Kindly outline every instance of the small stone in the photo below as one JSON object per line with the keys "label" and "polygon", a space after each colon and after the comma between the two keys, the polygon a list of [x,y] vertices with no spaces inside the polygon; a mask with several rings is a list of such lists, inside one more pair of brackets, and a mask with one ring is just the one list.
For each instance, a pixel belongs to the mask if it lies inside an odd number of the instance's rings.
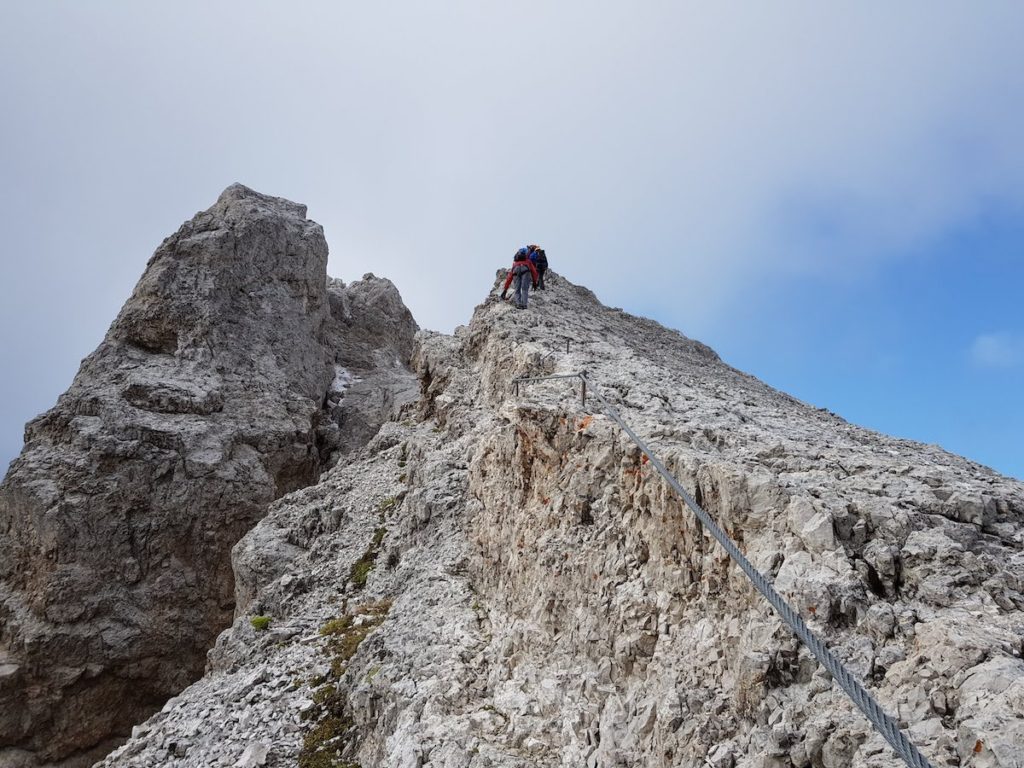
{"label": "small stone", "polygon": [[251,743],[246,748],[236,764],[236,768],[255,768],[266,764],[268,753],[268,748],[264,744],[258,743]]}

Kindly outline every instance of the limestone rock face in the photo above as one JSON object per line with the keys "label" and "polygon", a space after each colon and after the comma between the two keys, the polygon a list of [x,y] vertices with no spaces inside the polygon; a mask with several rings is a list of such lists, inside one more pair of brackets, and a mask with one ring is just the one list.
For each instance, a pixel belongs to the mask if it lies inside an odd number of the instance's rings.
{"label": "limestone rock face", "polygon": [[[350,286],[326,279],[327,247],[321,227],[306,218],[306,207],[235,185],[161,244],[99,348],[84,360],[72,385],[53,408],[27,425],[24,448],[0,488],[0,766],[56,762],[87,764],[200,675],[215,634],[231,622],[235,592],[229,550],[263,516],[272,500],[316,481],[323,467],[369,436],[416,382],[406,368],[416,327],[392,283],[371,277]],[[389,384],[375,402],[350,410],[361,415],[359,435],[348,435],[336,417],[347,397],[333,384],[348,367]]]}
{"label": "limestone rock face", "polygon": [[328,294],[333,322],[328,327],[326,343],[342,364],[336,365],[328,394],[327,408],[331,416],[329,425],[337,425],[325,439],[328,463],[364,444],[375,434],[385,419],[419,394],[417,381],[407,368],[413,349],[413,339],[418,327],[395,287],[389,280],[366,274],[363,279],[347,285],[336,279],[328,280]]}
{"label": "limestone rock face", "polygon": [[[707,347],[641,318],[602,306],[591,293],[549,272],[548,286],[523,313],[491,296],[453,336],[420,332],[412,355],[421,397],[316,485],[284,496],[233,550],[239,616],[210,652],[207,674],[139,728],[135,737],[105,760],[103,766],[232,765],[266,749],[268,765],[354,764],[398,768],[702,766],[741,768],[881,768],[897,764],[893,754],[593,399],[582,404],[578,384],[562,381],[511,387],[516,376],[585,370],[619,411],[908,732],[935,765],[1018,767],[1024,735],[1024,485],[940,449],[866,431],[778,392],[726,365]],[[249,621],[256,614],[271,619],[260,632]]]}

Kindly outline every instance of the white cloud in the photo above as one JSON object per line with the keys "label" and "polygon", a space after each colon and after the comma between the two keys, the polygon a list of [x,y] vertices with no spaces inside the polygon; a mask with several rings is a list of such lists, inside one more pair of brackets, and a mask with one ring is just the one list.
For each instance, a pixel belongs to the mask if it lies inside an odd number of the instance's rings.
{"label": "white cloud", "polygon": [[[64,193],[86,220],[140,221],[153,209],[194,211],[234,180],[304,201],[329,234],[334,272],[351,279],[369,269],[395,278],[422,324],[445,330],[465,320],[487,277],[524,241],[544,242],[554,262],[618,305],[638,295],[668,303],[685,294],[689,317],[712,316],[768,276],[795,273],[855,273],[927,243],[972,220],[987,204],[1024,209],[1024,51],[1019,44],[1024,5],[1013,2],[966,5],[913,2],[887,5],[774,3],[769,7],[679,3],[525,2],[515,4],[471,3],[312,4],[302,10],[266,3],[179,4],[135,10],[120,3],[93,3],[9,24],[11,44],[0,56],[10,111],[30,118],[14,136],[16,121],[0,128],[12,165],[0,194],[18,199],[41,184]],[[452,271],[423,269],[441,243]],[[170,229],[144,233],[154,246]],[[92,247],[75,236],[73,249]],[[51,211],[62,222],[71,211]]]}
{"label": "white cloud", "polygon": [[269,3],[250,0],[131,4],[98,0],[88,3],[0,3],[0,104],[0,226],[5,238],[0,263],[0,360],[17,353],[44,369],[27,384],[3,383],[0,404],[25,390],[17,421],[48,404],[101,336],[159,241],[234,181],[306,203],[329,237],[332,273],[349,280],[369,271],[393,278],[421,325],[444,331],[466,321],[495,272],[524,241],[544,243],[553,265],[615,305],[670,307],[662,319],[688,330],[711,327],[767,279],[808,272],[850,275],[923,248],[992,208],[1024,212],[1024,3],[756,3],[752,4],[524,0],[518,2]]}
{"label": "white cloud", "polygon": [[1005,333],[995,333],[993,334],[983,334],[976,337],[970,348],[970,357],[973,363],[980,367],[1012,367],[1024,360],[1024,340]]}

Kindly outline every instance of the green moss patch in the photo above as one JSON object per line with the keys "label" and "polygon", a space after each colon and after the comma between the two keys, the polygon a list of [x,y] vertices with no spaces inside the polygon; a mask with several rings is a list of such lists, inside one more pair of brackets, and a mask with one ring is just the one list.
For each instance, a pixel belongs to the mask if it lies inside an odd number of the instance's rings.
{"label": "green moss patch", "polygon": [[367,551],[353,565],[350,572],[349,581],[358,589],[362,589],[366,584],[369,574],[374,568],[384,538],[387,532],[386,527],[379,527],[375,531]]}
{"label": "green moss patch", "polygon": [[358,763],[344,760],[342,756],[349,748],[355,736],[355,726],[348,701],[341,682],[350,661],[365,638],[382,624],[392,604],[389,599],[363,605],[355,611],[330,620],[321,627],[320,634],[327,638],[324,651],[331,659],[330,672],[317,681],[318,686],[312,695],[313,706],[303,713],[302,719],[315,724],[304,737],[298,760],[298,768],[360,768]]}

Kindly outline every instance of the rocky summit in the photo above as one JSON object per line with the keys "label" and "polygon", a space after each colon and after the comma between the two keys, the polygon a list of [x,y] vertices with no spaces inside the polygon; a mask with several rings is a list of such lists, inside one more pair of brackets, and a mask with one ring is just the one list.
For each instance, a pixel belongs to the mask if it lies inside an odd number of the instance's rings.
{"label": "rocky summit", "polygon": [[320,226],[307,219],[305,207],[235,185],[161,244],[99,348],[84,361],[72,385],[52,409],[27,425],[24,448],[0,489],[0,765],[90,764],[202,673],[208,648],[233,616],[234,585],[229,550],[263,516],[272,500],[316,482],[322,470],[372,435],[394,407],[415,394],[415,379],[408,369],[416,326],[391,282],[369,276],[349,286],[326,278],[327,246]]}
{"label": "rocky summit", "polygon": [[[467,325],[450,335],[418,331],[391,284],[371,276],[349,286],[326,280],[324,238],[301,207],[235,186],[160,247],[128,304],[55,409],[28,425],[26,446],[0,490],[2,654],[0,665],[0,766],[84,763],[120,742],[99,766],[255,766],[433,768],[708,766],[715,768],[879,768],[900,764],[893,751],[794,636],[594,396],[595,387],[893,717],[934,766],[1021,768],[1024,740],[1024,484],[939,449],[865,430],[787,396],[728,366],[710,348],[650,321],[602,305],[591,292],[556,274],[523,312],[498,299],[503,273]],[[591,384],[585,398],[578,378],[518,383],[515,379],[582,372]]]}

